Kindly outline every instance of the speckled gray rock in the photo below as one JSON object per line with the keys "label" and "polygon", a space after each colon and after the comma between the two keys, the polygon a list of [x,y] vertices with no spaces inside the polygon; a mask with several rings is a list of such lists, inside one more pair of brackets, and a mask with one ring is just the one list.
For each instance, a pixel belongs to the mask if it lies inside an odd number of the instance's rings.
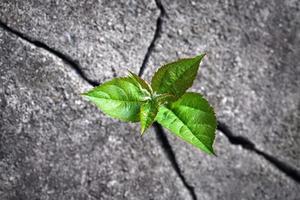
{"label": "speckled gray rock", "polygon": [[203,52],[207,53],[197,78],[194,83],[193,90],[203,93],[215,107],[219,121],[225,122],[231,129],[235,135],[241,135],[247,137],[256,144],[258,148],[299,169],[300,171],[300,136],[300,78],[300,8],[299,1],[221,1],[162,1],[168,17],[164,21],[162,28],[162,34],[156,45],[145,73],[145,77],[149,78],[158,66],[178,58],[196,55]]}
{"label": "speckled gray rock", "polygon": [[137,73],[142,63],[145,54],[154,34],[156,20],[158,13],[154,0],[132,1],[124,0],[120,1],[100,0],[102,1],[90,0],[86,1],[76,0],[67,1],[51,0],[31,0],[27,1],[19,0],[1,0],[0,5],[0,20],[12,28],[30,37],[34,40],[40,41],[46,44],[50,47],[63,53],[71,57],[81,65],[84,72],[91,80],[102,81],[109,79],[115,74],[120,75],[124,75],[128,69]]}
{"label": "speckled gray rock", "polygon": [[[186,199],[190,197],[157,144],[151,131],[142,139],[139,135],[139,126],[120,123],[107,117],[77,95],[90,87],[67,65],[52,55],[0,30],[0,162],[0,199]],[[299,5],[297,1],[211,1],[179,1],[162,1],[168,16],[163,25],[162,33],[151,55],[145,77],[149,78],[160,64],[180,57],[191,56],[203,52],[208,52],[194,86],[195,90],[204,93],[216,108],[218,118],[228,124],[235,134],[248,137],[261,149],[300,169],[299,156],[299,66],[300,60]],[[153,35],[158,11],[153,1],[47,1],[2,0],[0,4],[0,20],[13,29],[26,35],[34,40],[38,40],[78,61],[86,75],[92,80],[103,81],[111,78],[114,74],[123,75],[126,69],[138,71]],[[189,145],[171,136],[169,138],[184,176],[188,183],[193,186],[199,199],[299,199],[299,186],[257,155],[230,144],[219,132],[215,146],[218,157],[207,156]]]}
{"label": "speckled gray rock", "polygon": [[294,200],[298,199],[300,195],[300,185],[295,183],[294,181],[286,176],[271,165],[264,159],[256,154],[248,151],[238,146],[231,145],[223,134],[219,132],[217,132],[218,137],[215,143],[215,148],[217,152],[217,156],[211,156],[203,153],[174,136],[168,133],[170,143],[176,153],[178,163],[181,168],[183,174],[186,178],[189,184],[193,186],[198,199],[205,200],[242,200],[254,200],[258,199],[271,200],[279,200],[283,199]]}
{"label": "speckled gray rock", "polygon": [[80,199],[84,200],[113,199],[189,199],[189,196],[155,139],[155,135],[150,131],[144,137],[140,137],[139,125],[135,124],[122,123],[104,116],[93,106],[78,95],[91,87],[77,75],[70,66],[66,65],[59,59],[45,51],[30,44],[0,29],[0,118],[0,200],[7,200],[17,199],[28,200],[38,199],[45,200],[55,200]]}

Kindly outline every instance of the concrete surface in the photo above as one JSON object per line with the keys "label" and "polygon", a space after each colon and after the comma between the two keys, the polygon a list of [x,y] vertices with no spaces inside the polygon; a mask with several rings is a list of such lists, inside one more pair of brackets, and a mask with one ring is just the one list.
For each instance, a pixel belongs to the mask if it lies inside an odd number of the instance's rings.
{"label": "concrete surface", "polygon": [[128,0],[115,1],[103,0],[105,1],[90,0],[86,1],[74,0],[69,1],[35,0],[24,1],[20,0],[6,0],[1,1],[0,14],[1,21],[13,28],[27,35],[33,39],[45,43],[50,47],[63,53],[69,56],[79,63],[83,71],[89,79],[100,82],[107,80],[116,75],[125,75],[128,69],[137,73],[141,65],[148,46],[153,37],[158,12],[154,1],[126,1]]}
{"label": "concrete surface", "polygon": [[144,199],[145,195],[149,199],[185,199],[188,194],[161,149],[156,143],[155,136],[150,130],[146,137],[141,138],[138,124],[121,123],[102,114],[94,107],[78,95],[91,87],[75,73],[73,69],[57,58],[42,49],[36,47],[0,29],[0,47],[1,61],[0,76],[1,88],[0,92],[1,106],[0,174],[0,200],[13,199],[62,199]]}
{"label": "concrete surface", "polygon": [[255,142],[258,147],[300,168],[299,158],[300,154],[300,128],[299,124],[300,110],[300,64],[300,6],[298,1],[223,1],[218,2],[182,1],[162,1],[168,17],[162,27],[162,36],[158,41],[145,72],[145,77],[151,77],[156,68],[168,61],[183,57],[193,56],[203,52],[207,53],[197,78],[191,90],[202,92],[214,106],[219,120],[225,122],[236,135],[243,135]]}
{"label": "concrete surface", "polygon": [[[160,64],[179,58],[192,56],[204,52],[208,53],[191,90],[203,93],[215,107],[219,121],[225,123],[235,136],[243,136],[253,142],[258,149],[276,158],[299,174],[300,166],[300,101],[300,4],[296,1],[203,1],[99,1],[95,0],[81,1],[31,1],[5,0],[0,2],[0,117],[0,199],[148,199],[300,199],[299,177],[293,178],[290,170],[280,168],[253,150],[247,150],[245,145],[233,145],[223,133],[217,132],[215,147],[218,157],[208,156],[169,134],[167,138],[171,146],[161,146],[152,128],[143,138],[139,134],[139,125],[123,123],[105,116],[92,105],[79,96],[80,92],[92,87],[89,83],[102,82],[116,76],[124,75],[127,68],[138,73],[145,57],[149,56],[149,61],[145,65],[143,77],[149,80]],[[176,160],[169,159],[173,152]]]}

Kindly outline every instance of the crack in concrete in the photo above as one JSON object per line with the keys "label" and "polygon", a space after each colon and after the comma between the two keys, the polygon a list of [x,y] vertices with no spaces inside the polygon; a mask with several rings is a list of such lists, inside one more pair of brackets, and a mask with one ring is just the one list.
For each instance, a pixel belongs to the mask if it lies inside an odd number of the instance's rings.
{"label": "crack in concrete", "polygon": [[225,123],[218,121],[218,125],[217,129],[223,133],[228,139],[231,144],[235,145],[239,145],[243,148],[250,151],[254,152],[259,155],[261,156],[271,164],[287,176],[292,179],[298,183],[300,183],[300,171],[299,171],[286,163],[267,153],[257,148],[255,144],[247,138],[242,136],[238,136],[234,135],[227,125]]}
{"label": "crack in concrete", "polygon": [[32,39],[24,34],[10,27],[1,21],[0,22],[0,27],[18,37],[35,46],[36,47],[41,48],[45,50],[55,56],[59,58],[64,62],[72,67],[77,74],[90,84],[90,85],[95,86],[99,85],[99,83],[88,78],[84,72],[82,70],[80,65],[78,61],[74,60],[69,56],[62,53],[50,47],[46,44],[40,41],[33,39]]}
{"label": "crack in concrete", "polygon": [[[18,31],[11,28],[1,21],[0,22],[0,27],[35,46],[43,49],[50,53],[59,58],[64,62],[72,67],[79,76],[86,81],[92,86],[97,86],[100,84],[97,82],[89,79],[81,69],[80,64],[69,56],[62,53],[50,47],[46,44],[40,41],[35,40]],[[175,156],[175,154],[162,128],[159,124],[155,123],[156,134],[158,139],[161,143],[161,145],[164,150],[174,169],[186,188],[190,194],[193,200],[198,200],[194,191],[194,187],[190,186],[181,172]],[[161,33],[163,19],[166,15],[164,8],[159,0],[155,0],[157,6],[160,11],[159,16],[157,20],[155,33],[153,38],[150,44],[144,57],[142,65],[139,72],[140,77],[143,73],[150,56],[155,46],[156,41],[160,37]],[[112,70],[115,78],[117,73],[113,67]]]}
{"label": "crack in concrete", "polygon": [[157,19],[156,23],[156,27],[154,35],[152,40],[149,46],[148,47],[147,51],[145,55],[141,66],[138,74],[139,76],[143,76],[142,75],[149,60],[149,58],[155,46],[156,41],[160,38],[162,30],[162,27],[163,19],[166,15],[165,9],[160,1],[161,0],[155,0],[157,7],[160,11],[160,13]]}
{"label": "crack in concrete", "polygon": [[[181,171],[174,152],[163,129],[161,125],[155,122],[153,125],[156,135],[157,139],[160,143],[160,144],[171,164],[177,175],[180,179],[190,195],[193,200],[197,200],[197,197],[193,186],[189,185],[186,180],[186,179]],[[155,32],[152,40],[149,46],[145,55],[141,66],[138,74],[140,77],[142,76],[147,64],[149,60],[149,58],[155,46],[157,40],[160,38],[162,30],[163,19],[167,16],[164,8],[160,0],[155,0],[157,7],[160,11],[160,13],[157,19]]]}
{"label": "crack in concrete", "polygon": [[[235,145],[239,145],[243,148],[256,153],[261,156],[279,170],[298,183],[300,183],[300,172],[295,169],[291,166],[264,152],[256,148],[255,144],[245,137],[233,135],[227,125],[222,122],[218,122],[218,130],[222,132],[228,139],[231,144]],[[96,86],[100,84],[99,83],[88,78],[82,70],[80,65],[78,61],[74,60],[69,56],[62,53],[50,47],[46,44],[40,41],[35,40],[16,30],[11,28],[1,21],[0,22],[0,27],[35,46],[43,49],[57,57],[67,64],[71,66],[78,75],[92,86]],[[187,182],[181,171],[174,152],[168,140],[162,127],[158,124],[154,123],[155,132],[158,139],[160,143],[172,165],[177,174],[186,188],[189,192],[193,200],[197,200],[196,193],[195,195],[194,187],[190,186]],[[163,19],[166,15],[165,10],[160,0],[155,0],[157,6],[160,11],[159,17],[157,19],[156,25],[156,29],[152,40],[148,48],[143,60],[141,67],[139,71],[139,75],[140,77],[143,73],[149,60],[149,58],[155,46],[156,41],[160,38],[162,30]],[[115,78],[115,69],[112,69],[114,76]]]}
{"label": "crack in concrete", "polygon": [[171,163],[173,168],[181,180],[183,184],[186,188],[191,196],[193,200],[197,200],[197,197],[195,192],[194,187],[187,183],[186,179],[182,173],[181,171],[178,163],[174,152],[170,143],[169,142],[165,132],[164,131],[161,125],[156,122],[153,125],[154,128],[156,133],[156,136],[161,145],[165,152],[167,156],[167,157]]}
{"label": "crack in concrete", "polygon": [[[233,135],[229,128],[222,122],[218,121],[218,125],[217,129],[223,133],[227,137],[229,141],[232,145],[241,145],[245,149],[249,150],[256,153],[256,154],[261,156],[280,171],[286,175],[290,178],[300,184],[300,172],[295,169],[291,166],[279,160],[273,156],[266,153],[256,148],[255,144],[245,137]],[[155,122],[153,126],[155,130],[157,138],[165,152],[174,169],[193,199],[196,200],[197,198],[196,194],[193,187],[188,184],[186,180],[181,171],[174,152],[167,138],[163,129],[159,124]],[[155,0],[157,6],[160,11],[160,14],[157,20],[156,28],[154,36],[150,44],[146,53],[141,67],[139,72],[139,76],[142,76],[148,62],[150,56],[155,46],[156,41],[158,40],[161,35],[162,29],[163,18],[166,16],[166,12],[160,0]]]}

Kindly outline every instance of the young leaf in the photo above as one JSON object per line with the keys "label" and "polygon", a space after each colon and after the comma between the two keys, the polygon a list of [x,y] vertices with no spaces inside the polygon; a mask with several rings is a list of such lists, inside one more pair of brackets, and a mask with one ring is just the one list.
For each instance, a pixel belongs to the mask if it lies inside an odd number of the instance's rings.
{"label": "young leaf", "polygon": [[153,90],[160,94],[167,93],[172,94],[179,98],[181,96],[182,96],[187,89],[192,86],[192,84],[197,74],[198,69],[201,61],[205,54],[200,55],[193,58],[182,59],[172,63],[167,64],[161,67],[154,75],[152,79],[151,84]]}
{"label": "young leaf", "polygon": [[177,99],[173,94],[163,93],[165,94],[160,94],[156,96],[155,95],[155,99],[158,103],[158,105],[166,104],[172,102],[176,101]]}
{"label": "young leaf", "polygon": [[138,84],[130,77],[124,77],[122,78],[116,78],[90,90],[82,95],[86,97],[97,105],[97,107],[107,114],[115,118],[120,119],[124,121],[130,121],[134,122],[139,121],[139,117],[140,107],[143,102],[151,98],[145,94],[140,88]]}
{"label": "young leaf", "polygon": [[158,111],[158,106],[157,102],[153,100],[150,100],[141,106],[140,116],[141,126],[141,133],[143,134],[147,128],[149,128],[152,124],[153,123]]}
{"label": "young leaf", "polygon": [[145,90],[150,94],[154,93],[153,92],[151,86],[144,80],[137,75],[132,72],[128,70],[129,74],[130,73],[129,77],[130,77],[138,84],[139,84],[140,87]]}
{"label": "young leaf", "polygon": [[182,97],[168,107],[166,106],[160,106],[156,119],[159,123],[168,129],[173,133],[185,141],[191,144],[209,154],[213,154],[214,153],[212,145],[215,137],[216,124],[216,118],[213,109],[209,104],[200,94],[194,93],[188,92],[190,93],[185,93]]}
{"label": "young leaf", "polygon": [[179,60],[175,62],[167,64],[160,68],[155,74],[151,82],[151,86],[137,75],[129,71],[130,75],[127,77],[113,79],[83,94],[85,96],[93,102],[105,113],[113,117],[126,121],[133,121],[131,122],[141,121],[141,130],[143,134],[146,129],[150,127],[155,120],[171,131],[182,139],[209,154],[214,154],[212,146],[215,138],[216,122],[216,118],[213,109],[205,99],[200,94],[194,93],[184,93],[192,84],[196,76],[201,61],[205,54],[202,54],[193,58]]}

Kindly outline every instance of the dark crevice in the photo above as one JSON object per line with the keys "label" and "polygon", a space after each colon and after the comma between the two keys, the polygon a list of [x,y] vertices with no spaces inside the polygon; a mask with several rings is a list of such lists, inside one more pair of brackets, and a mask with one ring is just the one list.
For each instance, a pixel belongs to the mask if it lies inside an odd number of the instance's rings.
{"label": "dark crevice", "polygon": [[35,46],[43,49],[59,58],[64,62],[72,67],[77,74],[83,79],[89,83],[90,85],[95,86],[99,85],[99,83],[95,81],[89,79],[86,75],[81,69],[79,62],[74,60],[69,56],[62,53],[50,47],[46,44],[40,41],[38,41],[29,37],[22,33],[17,31],[12,28],[8,27],[6,24],[1,21],[0,22],[0,27],[9,32],[26,41]]}
{"label": "dark crevice", "polygon": [[[89,79],[81,69],[80,65],[79,65],[78,61],[73,60],[70,56],[64,54],[50,47],[46,44],[42,42],[33,39],[20,32],[9,27],[4,23],[0,21],[0,27],[35,46],[43,49],[63,60],[66,63],[71,66],[80,77],[88,82],[92,86],[96,86],[100,84],[95,81]],[[162,128],[159,124],[155,123],[154,126],[158,140],[159,140],[164,150],[174,169],[186,188],[189,192],[193,200],[197,200],[195,192],[193,187],[188,184],[185,178],[181,172],[174,153],[170,144]],[[156,40],[160,37],[161,33],[162,24],[163,18],[166,14],[164,8],[159,0],[155,0],[157,6],[160,11],[160,14],[157,20],[156,28],[154,36],[148,48],[141,67],[139,73],[140,77],[143,73],[150,56],[154,48]],[[115,69],[112,67],[112,71],[115,78]]]}
{"label": "dark crevice", "polygon": [[275,167],[290,178],[297,182],[298,183],[300,183],[300,171],[299,171],[288,164],[265,152],[264,152],[256,147],[255,144],[245,137],[241,136],[236,136],[234,135],[226,124],[222,122],[218,121],[218,125],[217,129],[223,133],[228,139],[231,144],[236,145],[240,145],[240,146],[261,156],[268,161]]}
{"label": "dark crevice", "polygon": [[165,152],[172,165],[172,166],[181,180],[183,184],[186,188],[190,194],[193,200],[197,200],[196,193],[195,195],[194,187],[188,184],[184,176],[181,171],[177,161],[173,150],[163,129],[159,124],[155,122],[153,125],[154,128],[156,133],[156,136],[161,145]]}
{"label": "dark crevice", "polygon": [[[157,139],[160,143],[160,144],[171,164],[177,175],[180,179],[185,187],[187,189],[193,200],[197,200],[197,197],[193,187],[187,183],[187,182],[184,176],[181,171],[174,152],[162,127],[162,126],[155,122],[153,125],[156,135]],[[154,49],[157,40],[160,38],[162,30],[163,18],[166,17],[166,13],[164,8],[160,0],[155,0],[157,6],[160,11],[159,17],[157,19],[156,23],[156,27],[154,35],[145,55],[141,66],[138,75],[142,76],[150,57],[152,52]]]}
{"label": "dark crevice", "polygon": [[162,27],[163,19],[166,15],[165,9],[164,8],[160,1],[161,0],[155,0],[157,6],[160,11],[159,17],[157,19],[156,23],[156,27],[154,35],[152,40],[149,46],[145,55],[141,66],[138,75],[141,76],[142,76],[143,73],[148,62],[150,56],[155,46],[156,41],[160,38],[162,30]]}

